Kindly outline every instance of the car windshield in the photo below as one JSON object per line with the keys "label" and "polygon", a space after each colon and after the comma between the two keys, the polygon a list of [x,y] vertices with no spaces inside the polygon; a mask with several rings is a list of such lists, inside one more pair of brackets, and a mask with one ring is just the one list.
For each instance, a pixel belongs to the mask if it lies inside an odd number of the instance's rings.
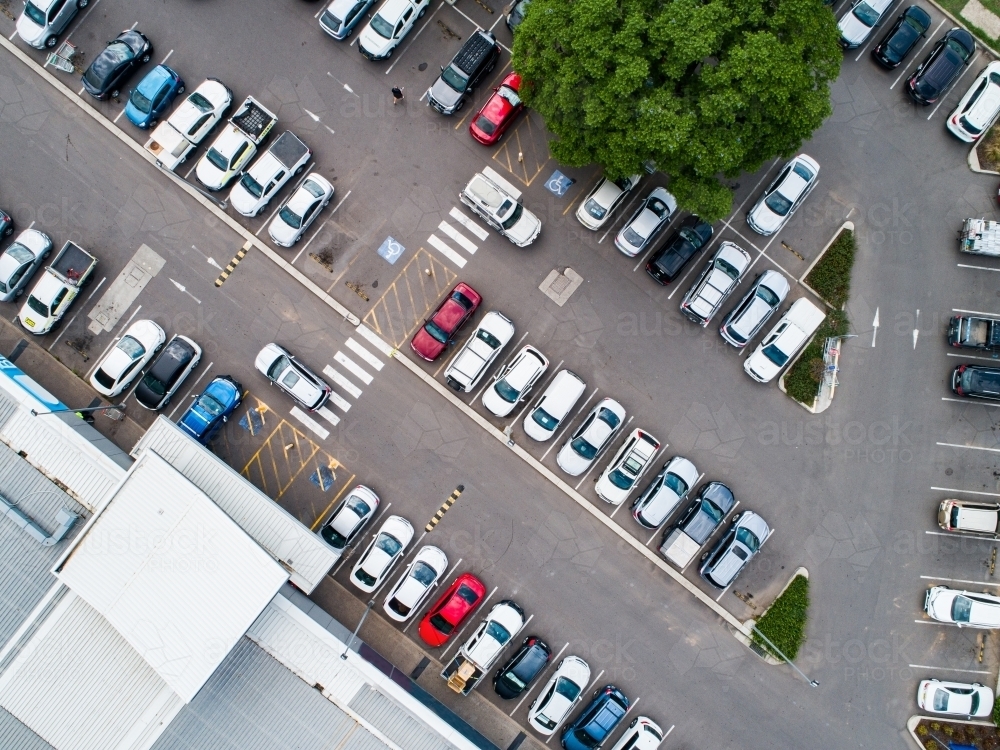
{"label": "car windshield", "polygon": [[780,301],[773,291],[764,286],[759,286],[757,290],[756,296],[763,300],[768,306],[773,308],[778,305]]}
{"label": "car windshield", "polygon": [[433,625],[436,630],[445,635],[449,635],[454,631],[454,626],[446,620],[439,613],[432,616],[429,621],[431,625]]}
{"label": "car windshield", "polygon": [[961,124],[964,130],[966,130],[969,134],[973,135],[977,135],[982,132],[982,128],[974,124],[968,120],[966,116],[962,115],[960,119]]}
{"label": "car windshield", "polygon": [[496,621],[491,621],[487,624],[486,635],[492,638],[502,645],[506,643],[510,638],[510,632]]}
{"label": "car windshield", "polygon": [[738,270],[727,261],[725,259],[719,258],[716,262],[715,267],[722,271],[731,278],[735,280],[739,278],[740,274]]}
{"label": "car windshield", "polygon": [[376,14],[370,23],[372,29],[381,36],[387,39],[391,39],[393,32],[393,25],[389,23],[379,15]]}
{"label": "car windshield", "polygon": [[441,328],[431,321],[429,321],[425,324],[424,329],[429,335],[440,343],[447,344],[448,340],[448,336]]}
{"label": "car windshield", "polygon": [[771,344],[763,349],[762,354],[778,367],[784,366],[788,359],[788,355],[775,345]]}
{"label": "car windshield", "polygon": [[592,198],[585,203],[585,211],[595,219],[599,220],[603,219],[607,212],[607,209]]}
{"label": "car windshield", "polygon": [[481,340],[492,349],[496,349],[500,346],[500,342],[497,338],[487,331],[483,329],[479,329],[476,334],[476,338]]}
{"label": "car windshield", "polygon": [[765,198],[765,205],[778,216],[785,216],[791,208],[792,202],[790,201],[777,190]]}
{"label": "car windshield", "polygon": [[947,46],[959,56],[962,61],[968,60],[970,53],[964,46],[954,39],[949,39]]}
{"label": "car windshield", "polygon": [[512,107],[517,107],[521,102],[519,95],[514,90],[507,86],[501,86],[498,91],[498,95],[509,102]]}
{"label": "car windshield", "polygon": [[399,541],[390,535],[385,533],[381,534],[376,542],[375,547],[381,550],[391,557],[396,555],[401,550],[402,546]]}
{"label": "car windshield", "polygon": [[566,677],[560,677],[556,683],[555,690],[556,694],[562,695],[570,702],[575,701],[581,691],[580,687]]}
{"label": "car windshield", "polygon": [[229,166],[228,160],[219,152],[214,148],[210,148],[205,157],[213,166],[222,171],[228,170]]}
{"label": "car windshield", "polygon": [[598,418],[610,427],[612,430],[617,428],[620,423],[620,419],[616,413],[607,408],[602,408],[598,414]]}
{"label": "car windshield", "polygon": [[597,451],[597,447],[592,445],[583,437],[575,438],[571,443],[572,449],[584,459],[591,460],[596,456]]}
{"label": "car windshield", "polygon": [[611,483],[620,489],[627,490],[631,488],[634,482],[634,478],[627,476],[620,470],[616,469],[609,474],[608,478]]}
{"label": "car windshield", "polygon": [[952,604],[952,619],[956,622],[969,622],[971,613],[972,601],[966,597],[957,595]]}
{"label": "car windshield", "polygon": [[688,492],[688,485],[679,477],[675,474],[668,472],[664,478],[664,485],[668,487],[679,496],[682,496]]}
{"label": "car windshield", "polygon": [[197,403],[200,408],[206,412],[209,416],[214,417],[220,416],[224,411],[224,406],[209,394],[203,394]]}
{"label": "car windshield", "polygon": [[971,696],[971,709],[970,714],[974,715],[977,713],[980,703],[980,694],[978,691],[974,691]]}
{"label": "car windshield", "polygon": [[542,408],[536,408],[532,414],[532,418],[539,426],[548,431],[552,431],[556,429],[559,423],[560,422]]}
{"label": "car windshield", "polygon": [[756,552],[759,548],[760,542],[756,535],[748,529],[744,527],[741,527],[736,530],[735,539],[743,544],[752,552]]}
{"label": "car windshield", "polygon": [[722,520],[723,516],[721,509],[716,506],[707,499],[702,499],[700,511],[708,516],[717,523]]}
{"label": "car windshield", "polygon": [[502,679],[514,686],[518,691],[522,690],[526,687],[526,683],[512,670],[505,672]]}
{"label": "car windshield", "polygon": [[487,135],[492,135],[496,129],[496,125],[486,117],[481,115],[475,121],[475,127],[479,130]]}
{"label": "car windshield", "polygon": [[31,294],[28,299],[27,304],[32,310],[40,315],[48,317],[49,313],[49,308],[43,303]]}
{"label": "car windshield", "polygon": [[434,583],[437,574],[434,569],[424,562],[420,561],[415,563],[410,576],[426,587]]}
{"label": "car windshield", "polygon": [[282,220],[289,226],[294,229],[297,229],[301,227],[302,217],[297,214],[286,205],[281,210],[279,214]]}
{"label": "car windshield", "polygon": [[794,166],[792,171],[808,183],[813,178],[814,174],[806,165],[798,161]]}
{"label": "car windshield", "polygon": [[520,395],[520,391],[509,384],[505,379],[500,379],[495,385],[495,390],[501,398],[510,403],[515,403]]}
{"label": "car windshield", "polygon": [[25,15],[38,25],[44,27],[46,23],[45,13],[29,1],[25,3],[24,12]]}
{"label": "car windshield", "polygon": [[272,380],[277,380],[285,370],[291,366],[291,361],[284,355],[282,355],[274,361],[267,372],[267,376]]}
{"label": "car windshield", "polygon": [[142,357],[145,353],[145,348],[132,336],[126,335],[119,341],[117,348],[121,350],[133,360]]}
{"label": "car windshield", "polygon": [[151,374],[147,374],[142,380],[142,386],[155,395],[161,397],[166,394],[166,387],[164,383]]}
{"label": "car windshield", "polygon": [[130,103],[143,114],[147,114],[150,112],[152,105],[151,101],[136,88],[132,93],[130,99]]}
{"label": "car windshield", "polygon": [[933,700],[933,709],[936,711],[946,711],[948,707],[949,695],[947,691],[937,688],[934,693]]}
{"label": "car windshield", "polygon": [[473,605],[476,603],[479,597],[475,591],[463,583],[456,592],[456,597],[461,599],[468,604]]}
{"label": "car windshield", "polygon": [[350,498],[346,504],[346,508],[352,511],[354,514],[360,518],[364,518],[371,512],[371,508],[364,500],[356,496]]}
{"label": "car windshield", "polygon": [[245,173],[241,178],[240,183],[250,194],[256,198],[260,198],[263,191],[262,185],[258,182],[248,173]]}
{"label": "car windshield", "polygon": [[454,67],[449,65],[441,74],[442,80],[449,86],[460,93],[464,92],[468,84],[468,80],[459,73]]}
{"label": "car windshield", "polygon": [[358,569],[355,573],[356,578],[367,586],[373,586],[376,582],[377,579],[362,569]]}
{"label": "car windshield", "polygon": [[503,228],[508,230],[515,226],[522,215],[523,211],[523,206],[519,203],[515,203],[513,210],[510,215],[502,224]]}
{"label": "car windshield", "polygon": [[197,92],[193,92],[188,98],[189,103],[190,102],[203,113],[208,113],[214,110],[213,105],[201,94]]}
{"label": "car windshield", "polygon": [[623,239],[629,244],[636,247],[641,246],[645,240],[643,236],[634,231],[630,226],[624,230]]}
{"label": "car windshield", "polygon": [[878,22],[880,14],[865,2],[862,2],[854,8],[853,13],[863,24],[869,27],[873,27]]}
{"label": "car windshield", "polygon": [[109,389],[113,387],[115,382],[113,378],[103,371],[105,370],[99,368],[95,373],[94,377],[98,382],[101,385],[105,388]]}
{"label": "car windshield", "polygon": [[313,197],[320,198],[324,196],[325,192],[321,186],[312,180],[307,180],[303,185],[303,189],[310,193]]}

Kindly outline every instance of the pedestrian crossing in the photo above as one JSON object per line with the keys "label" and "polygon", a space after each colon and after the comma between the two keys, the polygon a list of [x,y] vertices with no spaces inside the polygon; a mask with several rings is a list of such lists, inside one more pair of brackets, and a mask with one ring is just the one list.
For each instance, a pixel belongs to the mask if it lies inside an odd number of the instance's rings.
{"label": "pedestrian crossing", "polygon": [[459,227],[476,238],[481,242],[489,238],[489,232],[482,227],[456,207],[452,207],[448,215],[458,226],[445,220],[440,222],[435,232],[427,238],[427,243],[445,258],[461,269],[467,262],[467,258],[453,246],[460,248],[470,255],[474,255],[478,249],[478,245],[465,234]]}
{"label": "pedestrian crossing", "polygon": [[356,330],[357,338],[351,336],[344,342],[344,349],[337,350],[333,357],[333,361],[324,367],[323,374],[328,378],[333,389],[326,404],[311,415],[297,406],[291,409],[290,415],[321,439],[329,438],[329,429],[315,417],[320,418],[330,425],[337,426],[341,418],[334,409],[346,414],[351,408],[353,403],[344,396],[357,400],[364,390],[357,383],[367,386],[375,379],[366,367],[380,373],[385,363],[379,355],[390,356],[393,350],[380,337],[362,324]]}

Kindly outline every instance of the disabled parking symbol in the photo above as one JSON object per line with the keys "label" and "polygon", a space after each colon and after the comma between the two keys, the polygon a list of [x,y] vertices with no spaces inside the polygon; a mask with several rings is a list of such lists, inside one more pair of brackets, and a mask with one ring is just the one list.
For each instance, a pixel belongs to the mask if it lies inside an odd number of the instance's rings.
{"label": "disabled parking symbol", "polygon": [[568,190],[576,181],[572,178],[568,177],[556,170],[550,178],[546,181],[545,186],[550,192],[559,197],[564,196]]}
{"label": "disabled parking symbol", "polygon": [[393,265],[405,251],[405,247],[389,235],[377,250],[378,255],[382,257]]}

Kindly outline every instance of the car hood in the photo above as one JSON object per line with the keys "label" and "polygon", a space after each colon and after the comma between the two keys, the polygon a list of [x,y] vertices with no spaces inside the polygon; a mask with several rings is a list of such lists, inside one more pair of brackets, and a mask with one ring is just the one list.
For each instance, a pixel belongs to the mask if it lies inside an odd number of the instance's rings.
{"label": "car hood", "polygon": [[773,232],[779,228],[782,222],[786,217],[780,216],[771,211],[769,207],[765,204],[762,196],[761,202],[753,209],[751,216],[751,220],[754,227],[764,233],[769,233]]}
{"label": "car hood", "polygon": [[932,589],[926,604],[926,612],[933,618],[940,621],[950,622],[952,619],[951,612],[953,601],[960,593],[959,591],[940,587]]}
{"label": "car hood", "polygon": [[0,282],[6,283],[10,276],[22,265],[10,253],[5,251],[0,257]]}
{"label": "car hood", "polygon": [[858,19],[853,12],[849,12],[839,21],[838,26],[842,40],[849,45],[854,46],[860,45],[872,33],[872,28],[867,26]]}
{"label": "car hood", "polygon": [[679,503],[681,498],[670,488],[664,485],[654,496],[651,500],[640,512],[641,517],[648,523],[654,526],[659,526],[676,507]]}
{"label": "car hood", "polygon": [[572,706],[571,702],[564,696],[558,693],[554,693],[540,714],[557,723],[564,718],[567,712]]}
{"label": "car hood", "polygon": [[45,28],[39,26],[23,12],[18,18],[16,22],[16,29],[19,36],[27,43],[33,45],[43,43],[43,39]]}
{"label": "car hood", "polygon": [[383,37],[373,30],[370,25],[366,25],[364,29],[360,35],[358,44],[374,56],[381,56],[391,44],[392,40]]}
{"label": "car hood", "polygon": [[779,372],[781,368],[773,363],[768,357],[764,355],[762,347],[759,347],[745,362],[744,368],[748,373],[752,370],[758,380],[764,382],[768,382]]}
{"label": "car hood", "polygon": [[556,458],[558,464],[563,470],[572,475],[577,475],[586,469],[592,462],[582,457],[573,450],[568,441],[561,449]]}
{"label": "car hood", "polygon": [[522,213],[520,218],[514,226],[504,231],[506,235],[516,246],[524,246],[532,242],[540,233],[541,223],[537,216],[522,206]]}
{"label": "car hood", "polygon": [[624,490],[611,483],[606,474],[602,474],[594,489],[600,497],[606,501],[614,505],[618,505],[622,503],[635,486],[634,482],[628,490]]}
{"label": "car hood", "polygon": [[440,77],[434,83],[429,91],[429,97],[435,101],[443,108],[450,111],[454,109],[462,98],[463,93],[457,91],[450,86]]}
{"label": "car hood", "polygon": [[508,415],[514,408],[518,404],[509,402],[499,396],[494,385],[487,389],[482,398],[483,405],[491,412],[497,416],[503,417]]}

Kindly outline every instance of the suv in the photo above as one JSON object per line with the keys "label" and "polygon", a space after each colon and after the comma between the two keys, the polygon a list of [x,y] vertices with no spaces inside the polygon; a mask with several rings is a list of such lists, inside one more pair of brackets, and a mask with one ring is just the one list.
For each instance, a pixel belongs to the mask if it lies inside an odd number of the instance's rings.
{"label": "suv", "polygon": [[712,318],[739,283],[751,263],[751,258],[747,252],[735,244],[727,241],[722,243],[719,249],[706,266],[701,275],[685,296],[680,306],[681,311],[687,318],[706,328]]}
{"label": "suv", "polygon": [[427,92],[427,104],[446,116],[453,114],[462,108],[465,102],[465,94],[472,91],[484,75],[492,71],[499,56],[501,49],[492,33],[480,29],[468,39],[446,68],[442,68],[442,73]]}
{"label": "suv", "polygon": [[615,685],[607,685],[596,692],[590,705],[571,723],[564,728],[561,734],[561,745],[566,750],[588,750],[599,747],[614,730],[627,713],[630,705],[628,698]]}
{"label": "suv", "polygon": [[976,51],[975,39],[968,31],[958,28],[953,28],[942,37],[928,56],[907,81],[906,86],[907,92],[914,101],[923,105],[935,104],[950,88],[963,73]]}
{"label": "suv", "polygon": [[25,43],[38,49],[55,47],[59,34],[63,32],[79,11],[88,5],[89,0],[26,0],[22,14],[17,18],[16,27],[17,33]]}
{"label": "suv", "polygon": [[1000,524],[1000,504],[958,500],[959,499],[946,499],[941,502],[938,512],[938,523],[943,530],[987,535],[997,537]]}
{"label": "suv", "polygon": [[418,18],[423,17],[431,0],[386,0],[362,31],[359,38],[358,47],[362,55],[373,61],[388,59],[402,40],[410,31]]}
{"label": "suv", "polygon": [[965,364],[957,366],[953,372],[951,385],[953,392],[960,396],[992,400],[1000,400],[1000,369],[993,367],[970,364]]}
{"label": "suv", "polygon": [[492,227],[516,246],[525,247],[535,240],[540,232],[541,222],[531,211],[525,209],[521,200],[522,193],[489,166],[485,166],[481,173],[476,173],[459,195],[461,202],[469,207]]}
{"label": "suv", "polygon": [[788,282],[782,274],[773,270],[767,270],[759,276],[738,305],[726,317],[719,328],[723,340],[741,350],[760,330],[785,298],[790,288]]}
{"label": "suv", "polygon": [[700,574],[707,582],[720,589],[727,589],[746,565],[759,551],[770,535],[770,528],[762,517],[751,511],[746,511],[734,518],[733,526],[717,543],[700,569]]}

